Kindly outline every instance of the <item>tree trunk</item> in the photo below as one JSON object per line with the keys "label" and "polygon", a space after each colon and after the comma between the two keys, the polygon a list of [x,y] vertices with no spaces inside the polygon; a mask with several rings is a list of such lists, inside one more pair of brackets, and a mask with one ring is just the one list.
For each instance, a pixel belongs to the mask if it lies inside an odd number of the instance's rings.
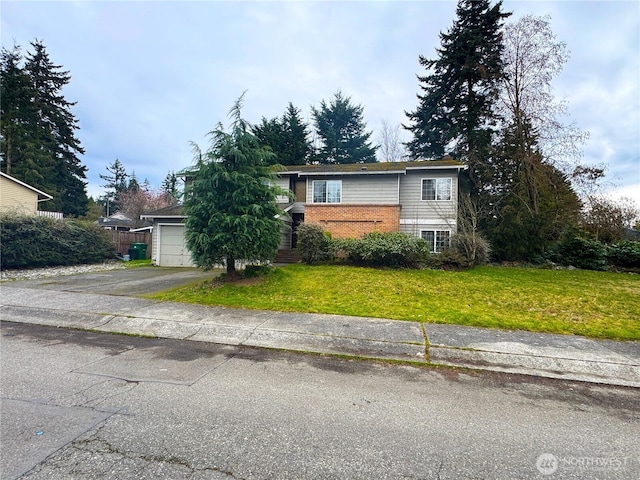
{"label": "tree trunk", "polygon": [[232,257],[227,256],[226,261],[226,272],[227,280],[233,281],[236,277],[235,259]]}

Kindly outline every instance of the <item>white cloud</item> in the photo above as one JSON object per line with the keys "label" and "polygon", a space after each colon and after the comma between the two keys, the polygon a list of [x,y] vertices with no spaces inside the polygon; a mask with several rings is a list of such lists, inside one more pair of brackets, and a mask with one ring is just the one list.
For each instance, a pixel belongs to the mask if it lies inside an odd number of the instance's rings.
{"label": "white cloud", "polygon": [[[10,47],[14,38],[25,49],[33,38],[43,39],[53,61],[71,71],[73,78],[64,95],[79,104],[73,109],[81,124],[79,136],[88,153],[82,159],[89,168],[90,194],[101,192],[98,174],[119,157],[129,170],[159,186],[166,173],[190,165],[192,157],[189,140],[206,147],[205,134],[221,121],[227,125],[227,112],[239,95],[248,88],[244,113],[250,122],[281,115],[290,100],[308,119],[310,107],[330,98],[338,88],[362,106],[369,130],[378,130],[382,118],[394,124],[407,121],[403,111],[416,109],[418,84],[415,75],[425,73],[418,63],[418,54],[434,58],[440,32],[450,28],[455,16],[456,2],[107,2],[2,2],[1,45]],[[579,127],[592,133],[585,150],[585,163],[596,163],[605,158],[612,176],[621,176],[624,188],[638,185],[639,137],[640,12],[635,2],[535,2],[506,0],[503,9],[514,11],[513,21],[525,13],[552,15],[552,27],[560,40],[566,41],[573,55],[556,84],[558,95],[569,100],[570,115]]]}

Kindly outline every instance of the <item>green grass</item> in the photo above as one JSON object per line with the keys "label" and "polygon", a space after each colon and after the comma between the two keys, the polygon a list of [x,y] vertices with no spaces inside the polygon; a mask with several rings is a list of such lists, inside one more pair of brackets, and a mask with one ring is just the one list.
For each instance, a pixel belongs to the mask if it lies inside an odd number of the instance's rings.
{"label": "green grass", "polygon": [[624,340],[640,340],[640,275],[574,270],[548,270],[521,268],[483,267],[461,272],[430,270],[382,270],[341,266],[316,266],[292,265],[276,269],[259,283],[247,286],[227,284],[213,288],[209,284],[193,286],[153,295],[157,299],[182,302],[279,311],[325,313],[487,327],[582,335],[590,337]]}
{"label": "green grass", "polygon": [[151,259],[142,259],[138,260],[133,260],[126,262],[124,262],[124,265],[128,268],[132,268],[144,266],[151,266]]}

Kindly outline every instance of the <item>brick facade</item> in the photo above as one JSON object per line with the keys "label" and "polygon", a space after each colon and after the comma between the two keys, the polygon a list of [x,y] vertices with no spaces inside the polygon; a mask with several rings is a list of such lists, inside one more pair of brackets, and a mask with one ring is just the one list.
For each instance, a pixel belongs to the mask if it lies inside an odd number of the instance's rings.
{"label": "brick facade", "polygon": [[359,238],[366,233],[377,232],[394,232],[399,231],[400,217],[400,205],[377,205],[373,204],[365,205],[321,204],[305,204],[305,223],[316,223],[321,225],[336,238]]}

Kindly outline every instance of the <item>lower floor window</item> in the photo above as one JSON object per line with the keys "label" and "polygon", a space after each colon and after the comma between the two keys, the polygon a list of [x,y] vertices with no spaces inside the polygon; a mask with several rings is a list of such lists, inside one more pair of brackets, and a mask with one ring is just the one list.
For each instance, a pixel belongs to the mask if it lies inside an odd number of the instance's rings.
{"label": "lower floor window", "polygon": [[446,230],[421,230],[421,238],[429,244],[431,253],[440,252],[449,247],[450,241],[450,231]]}

